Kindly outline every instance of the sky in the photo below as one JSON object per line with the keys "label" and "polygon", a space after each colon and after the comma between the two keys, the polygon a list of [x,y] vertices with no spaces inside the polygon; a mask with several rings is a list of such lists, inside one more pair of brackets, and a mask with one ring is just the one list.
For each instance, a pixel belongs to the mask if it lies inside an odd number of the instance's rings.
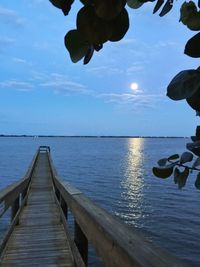
{"label": "sky", "polygon": [[[190,108],[185,101],[172,101],[166,95],[166,88],[172,78],[181,70],[198,68],[198,59],[193,59],[183,54],[185,42],[195,34],[179,22],[179,3],[175,1],[175,8],[168,14],[162,18],[152,12],[155,3],[148,3],[138,10],[134,10],[127,7],[130,18],[130,28],[124,39],[119,42],[107,42],[99,53],[97,51],[88,65],[83,65],[81,61],[75,64],[71,62],[69,55],[64,45],[64,36],[70,30],[75,28],[76,14],[80,7],[80,2],[76,0],[69,16],[65,17],[60,10],[56,8],[47,0],[28,0],[13,1],[1,0],[0,9],[0,134],[67,135],[131,135],[154,136],[187,136],[194,135],[196,126],[199,122],[199,118],[195,116],[195,111]],[[130,83],[138,83],[138,89],[134,90],[130,88]]]}

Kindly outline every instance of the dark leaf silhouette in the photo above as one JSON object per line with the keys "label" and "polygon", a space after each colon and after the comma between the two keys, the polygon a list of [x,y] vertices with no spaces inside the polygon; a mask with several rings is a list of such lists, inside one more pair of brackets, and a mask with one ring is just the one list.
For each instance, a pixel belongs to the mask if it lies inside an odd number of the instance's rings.
{"label": "dark leaf silhouette", "polygon": [[184,70],[186,71],[182,71],[175,76],[172,80],[168,86],[167,91],[167,96],[173,100],[179,100],[188,98],[192,96],[200,87],[200,72],[197,70]]}
{"label": "dark leaf silhouette", "polygon": [[164,6],[160,14],[158,15],[161,17],[165,15],[172,9],[173,5],[173,0],[167,0],[167,1]]}
{"label": "dark leaf silhouette", "polygon": [[198,173],[197,176],[195,183],[195,187],[200,190],[200,173]]}
{"label": "dark leaf silhouette", "polygon": [[65,16],[68,15],[69,12],[71,8],[72,3],[73,5],[74,0],[49,0],[54,6],[62,10]]}
{"label": "dark leaf silhouette", "polygon": [[200,57],[200,33],[197,34],[190,39],[187,43],[185,47],[185,49],[184,53],[191,57],[198,58],[196,57]]}
{"label": "dark leaf silhouette", "polygon": [[84,62],[83,60],[84,65],[87,64],[88,64],[92,57],[94,52],[94,46],[91,46],[88,50],[84,58]]}
{"label": "dark leaf silhouette", "polygon": [[76,63],[86,55],[91,45],[88,43],[83,39],[81,34],[76,30],[72,30],[68,32],[65,37],[65,45],[70,54],[70,55],[72,62]]}
{"label": "dark leaf silhouette", "polygon": [[164,2],[164,0],[158,0],[154,8],[153,13],[154,14],[158,11],[163,4]]}

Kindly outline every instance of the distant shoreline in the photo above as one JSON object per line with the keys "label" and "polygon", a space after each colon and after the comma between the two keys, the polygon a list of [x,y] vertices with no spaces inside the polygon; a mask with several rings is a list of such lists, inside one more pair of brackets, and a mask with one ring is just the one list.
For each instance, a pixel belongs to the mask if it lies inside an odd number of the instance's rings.
{"label": "distant shoreline", "polygon": [[167,136],[109,136],[105,135],[97,136],[90,136],[78,135],[72,136],[54,135],[8,135],[0,134],[0,137],[21,137],[36,138],[34,139],[41,138],[189,138],[191,137]]}

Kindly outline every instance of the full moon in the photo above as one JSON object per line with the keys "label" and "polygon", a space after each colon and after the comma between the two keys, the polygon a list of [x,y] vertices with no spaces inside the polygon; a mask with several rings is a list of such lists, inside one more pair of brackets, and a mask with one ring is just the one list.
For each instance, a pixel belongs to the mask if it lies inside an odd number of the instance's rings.
{"label": "full moon", "polygon": [[138,84],[134,82],[130,84],[130,89],[135,90],[133,91],[137,91],[138,87]]}

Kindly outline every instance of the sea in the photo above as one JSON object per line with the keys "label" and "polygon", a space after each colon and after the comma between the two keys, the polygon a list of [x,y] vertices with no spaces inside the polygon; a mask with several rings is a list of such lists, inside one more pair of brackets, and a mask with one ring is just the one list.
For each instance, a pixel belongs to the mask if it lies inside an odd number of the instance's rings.
{"label": "sea", "polygon": [[[186,144],[191,140],[187,138],[124,138],[80,137],[0,137],[0,189],[23,177],[37,149],[41,145],[50,145],[53,161],[59,175],[79,189],[101,207],[118,217],[132,228],[143,234],[148,240],[167,250],[184,261],[195,267],[200,266],[200,191],[196,189],[194,185],[195,179],[195,171],[191,174],[184,188],[180,190],[174,183],[173,178],[163,179],[156,178],[152,173],[152,167],[157,165],[157,161],[161,158],[169,156],[176,153],[182,153],[186,151]],[[5,229],[5,225],[8,224],[8,213],[0,221],[0,225],[1,239]],[[100,266],[96,258],[91,251],[90,266]]]}

